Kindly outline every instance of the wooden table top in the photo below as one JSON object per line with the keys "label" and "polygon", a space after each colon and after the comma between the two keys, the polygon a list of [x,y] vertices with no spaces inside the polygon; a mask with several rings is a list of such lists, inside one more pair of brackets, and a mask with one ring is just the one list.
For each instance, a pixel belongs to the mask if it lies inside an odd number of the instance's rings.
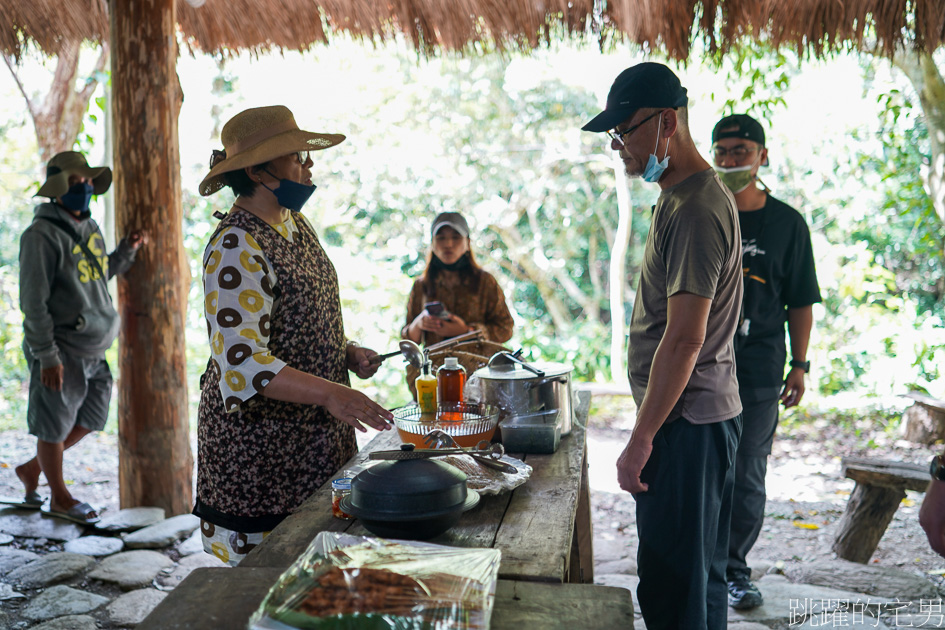
{"label": "wooden table top", "polygon": [[[634,621],[631,593],[626,589],[588,584],[555,584],[498,580],[490,626],[491,630],[544,630],[548,628],[578,628],[588,630],[632,629]],[[246,628],[250,617],[281,574],[282,568],[245,568],[241,565],[235,568],[197,568],[179,585],[137,626],[137,630],[213,630]]]}
{"label": "wooden table top", "polygon": [[[582,423],[576,423],[571,434],[562,438],[558,451],[550,455],[509,453],[531,465],[534,471],[526,483],[510,493],[482,496],[479,505],[464,514],[458,524],[429,542],[461,547],[489,547],[502,550],[499,579],[562,583],[567,581],[585,455],[586,436]],[[240,568],[263,567],[287,568],[302,553],[320,531],[344,532],[355,535],[371,535],[357,520],[347,521],[334,518],[331,512],[331,490],[329,482],[319,489],[292,515],[277,526],[269,536],[241,562]],[[342,469],[349,468],[365,461],[371,451],[397,449],[401,443],[396,430],[381,432]]]}

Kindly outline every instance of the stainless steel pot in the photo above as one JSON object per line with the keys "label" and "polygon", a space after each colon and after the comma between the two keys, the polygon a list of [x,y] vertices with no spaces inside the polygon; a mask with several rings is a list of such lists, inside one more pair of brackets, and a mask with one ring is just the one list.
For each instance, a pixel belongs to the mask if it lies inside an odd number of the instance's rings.
{"label": "stainless steel pot", "polygon": [[553,452],[557,447],[557,436],[568,435],[572,427],[571,366],[565,364],[544,362],[527,363],[518,358],[517,353],[499,352],[491,358],[488,365],[474,372],[473,377],[478,380],[481,394],[481,402],[496,405],[500,410],[499,424],[504,443],[511,434],[521,434],[527,438],[522,444],[541,450],[520,450],[506,443],[506,448],[511,452]]}

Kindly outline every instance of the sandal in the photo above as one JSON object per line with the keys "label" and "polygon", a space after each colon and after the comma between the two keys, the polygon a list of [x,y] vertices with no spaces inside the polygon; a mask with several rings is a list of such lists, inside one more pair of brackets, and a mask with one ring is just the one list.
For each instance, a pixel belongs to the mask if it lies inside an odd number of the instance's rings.
{"label": "sandal", "polygon": [[40,509],[47,500],[36,491],[26,492],[24,499],[16,499],[8,497],[0,497],[0,504],[12,506],[27,509]]}
{"label": "sandal", "polygon": [[83,502],[76,504],[64,511],[53,510],[51,506],[47,508],[41,508],[43,513],[49,516],[59,518],[81,524],[90,525],[99,522],[100,516],[90,517],[91,513],[98,513],[98,511],[87,503]]}

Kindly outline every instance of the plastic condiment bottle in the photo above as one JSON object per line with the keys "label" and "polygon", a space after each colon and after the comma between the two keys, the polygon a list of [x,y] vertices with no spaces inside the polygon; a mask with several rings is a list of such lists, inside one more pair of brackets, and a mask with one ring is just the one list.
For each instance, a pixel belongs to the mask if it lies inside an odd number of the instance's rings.
{"label": "plastic condiment bottle", "polygon": [[419,408],[421,413],[435,413],[437,410],[437,377],[431,374],[431,365],[430,361],[426,361],[421,368],[421,374],[416,378],[415,383]]}
{"label": "plastic condiment bottle", "polygon": [[446,357],[444,363],[437,371],[437,398],[439,403],[456,402],[463,402],[464,390],[466,379],[466,371],[458,362],[457,357]]}

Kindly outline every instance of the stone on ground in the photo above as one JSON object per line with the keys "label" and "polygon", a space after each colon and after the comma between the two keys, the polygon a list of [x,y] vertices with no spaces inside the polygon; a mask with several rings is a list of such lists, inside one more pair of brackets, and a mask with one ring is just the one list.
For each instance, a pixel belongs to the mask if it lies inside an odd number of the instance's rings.
{"label": "stone on ground", "polygon": [[33,599],[22,612],[23,617],[32,621],[43,621],[66,615],[80,615],[94,610],[108,602],[108,598],[68,587],[63,585],[51,587]]}
{"label": "stone on ground", "polygon": [[191,514],[183,514],[165,520],[134,532],[124,537],[125,544],[129,549],[150,548],[159,548],[169,546],[181,538],[191,535],[199,526],[199,519]]}
{"label": "stone on ground", "polygon": [[161,553],[147,550],[137,550],[124,552],[104,558],[96,568],[88,574],[90,578],[117,584],[124,590],[130,590],[150,585],[154,577],[162,570],[173,565],[173,561]]}
{"label": "stone on ground", "polygon": [[0,583],[0,601],[5,601],[15,599],[19,599],[26,598],[26,595],[18,592],[9,584],[4,583]]}
{"label": "stone on ground", "polygon": [[6,575],[11,571],[32,561],[40,557],[40,555],[29,551],[11,548],[2,548],[0,551],[0,575]]}
{"label": "stone on ground", "polygon": [[84,555],[65,552],[54,552],[41,557],[12,571],[5,576],[4,580],[9,583],[27,587],[40,587],[62,581],[83,573],[96,563],[93,559]]}
{"label": "stone on ground", "polygon": [[119,538],[113,537],[91,536],[82,536],[82,537],[66,542],[64,546],[65,551],[84,555],[97,557],[110,555],[118,552],[122,550],[124,546],[124,542]]}
{"label": "stone on ground", "polygon": [[[891,600],[881,597],[814,585],[792,583],[786,577],[779,575],[767,575],[754,582],[763,595],[764,601],[763,605],[754,609],[737,611],[729,608],[728,620],[731,625],[736,622],[749,621],[772,627],[786,622],[792,629],[806,621],[812,605],[817,613],[830,615],[846,606],[842,602],[852,603],[861,608],[871,610],[874,615],[878,612],[878,607]],[[876,618],[865,615],[875,622]]]}
{"label": "stone on ground", "polygon": [[32,627],[29,630],[97,630],[98,626],[94,618],[86,615],[68,615],[70,616],[60,617]]}
{"label": "stone on ground", "polygon": [[192,555],[182,558],[177,567],[168,575],[161,575],[156,578],[156,584],[164,590],[171,590],[179,584],[194,570],[198,568],[204,567],[225,568],[230,566],[224,563],[218,558],[209,554],[202,553]]}
{"label": "stone on ground", "polygon": [[16,537],[43,538],[60,541],[67,541],[81,536],[83,532],[83,527],[62,519],[45,516],[38,510],[18,510],[14,508],[0,509],[0,533],[5,533]]}
{"label": "stone on ground", "polygon": [[123,626],[135,626],[141,623],[150,612],[166,597],[166,593],[154,589],[146,588],[129,592],[122,595],[108,605],[107,610],[110,620],[115,624]]}
{"label": "stone on ground", "polygon": [[137,530],[164,520],[165,516],[165,509],[157,507],[136,507],[123,509],[116,512],[104,515],[95,527],[100,530],[117,532]]}
{"label": "stone on ground", "polygon": [[7,545],[13,542],[14,538],[13,536],[5,533],[1,533],[0,536],[0,545]]}
{"label": "stone on ground", "polygon": [[786,569],[786,575],[794,582],[825,586],[906,601],[932,600],[941,597],[934,585],[924,577],[888,567],[865,565],[838,559],[834,561],[795,565]]}
{"label": "stone on ground", "polygon": [[181,543],[178,548],[178,552],[182,557],[192,555],[204,551],[202,536],[198,528],[189,538],[188,538]]}

